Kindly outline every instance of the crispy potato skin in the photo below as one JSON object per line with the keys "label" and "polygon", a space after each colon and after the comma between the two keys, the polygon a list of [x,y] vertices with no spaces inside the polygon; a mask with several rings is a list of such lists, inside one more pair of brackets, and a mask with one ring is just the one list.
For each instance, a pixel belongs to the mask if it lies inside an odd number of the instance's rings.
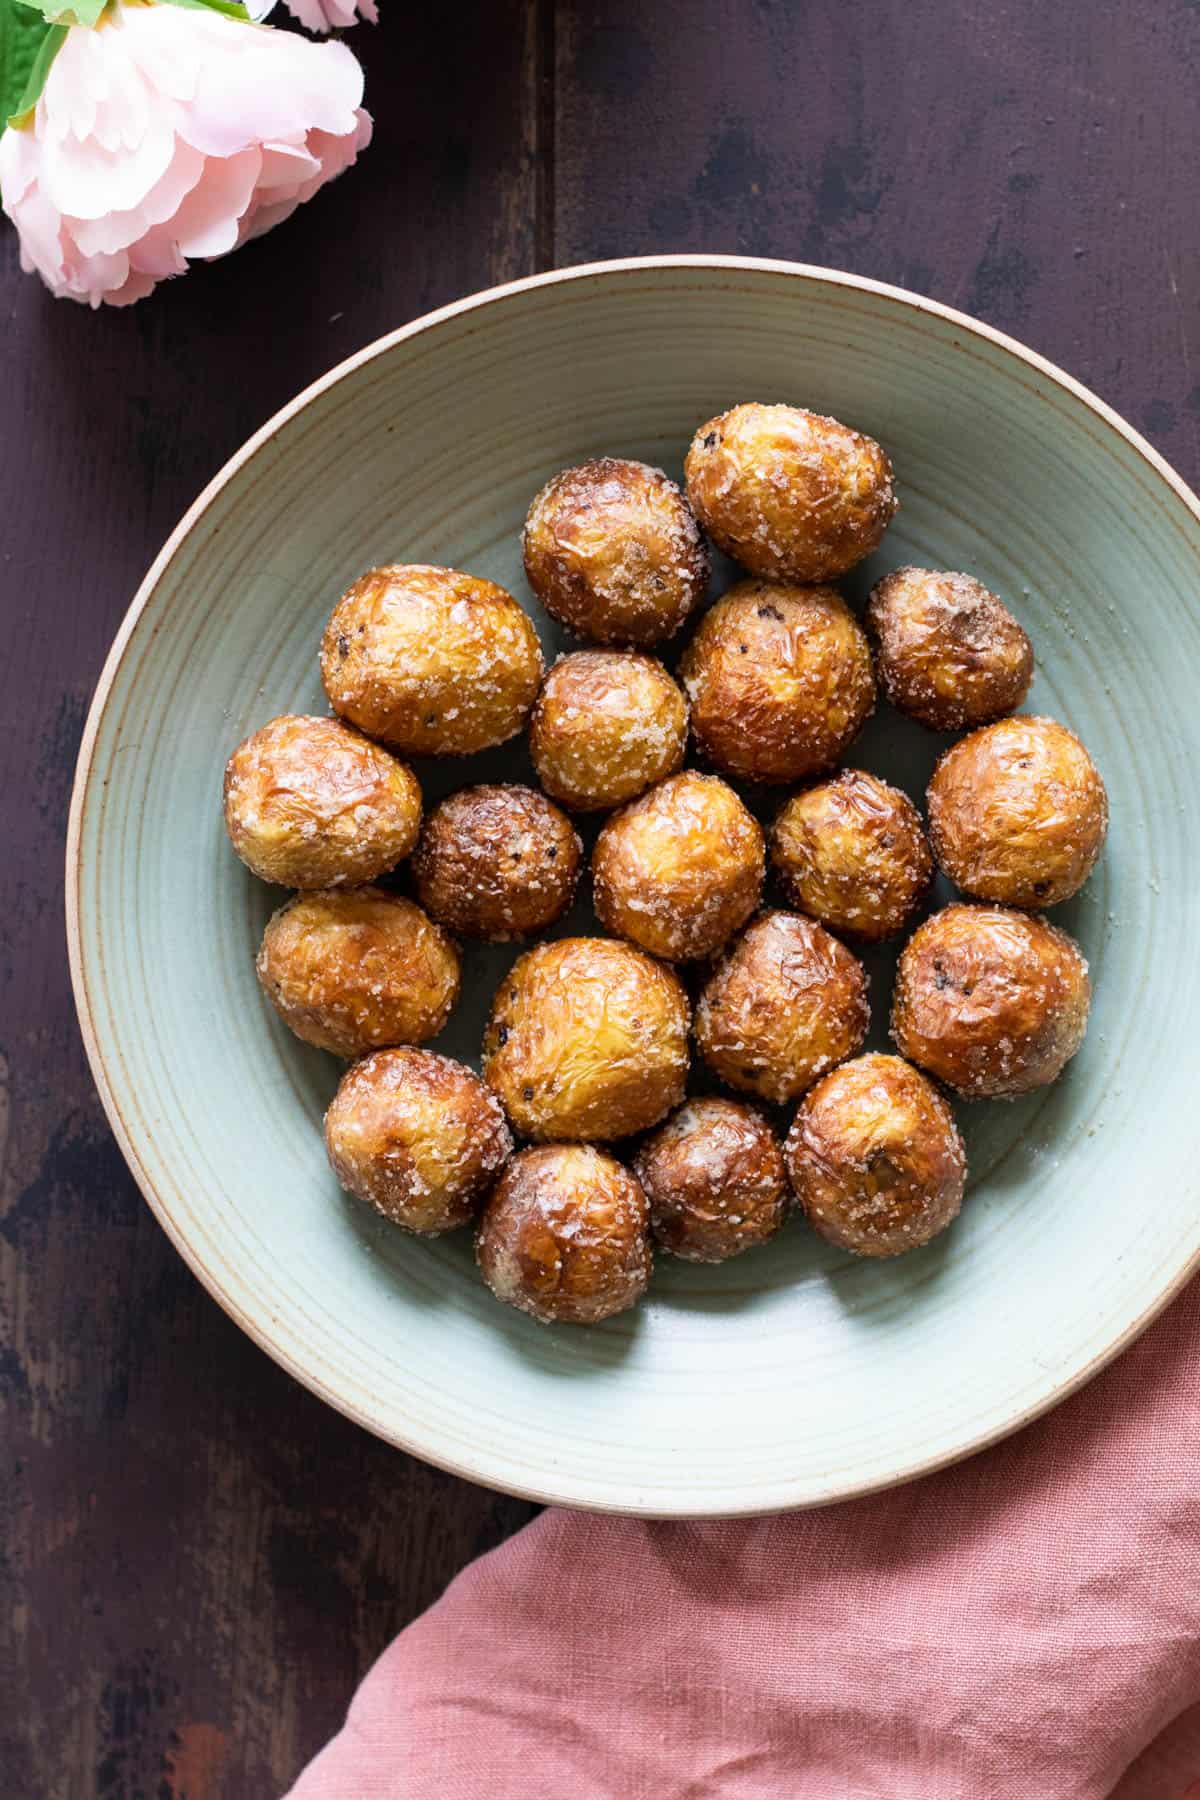
{"label": "crispy potato skin", "polygon": [[594,1323],[634,1306],[644,1293],[652,1270],[646,1199],[636,1179],[617,1161],[589,1144],[554,1144],[523,1150],[511,1160],[486,1202],[477,1236],[476,1255],[484,1280],[495,1296],[542,1323]]}
{"label": "crispy potato skin", "polygon": [[811,919],[776,909],[756,918],[720,963],[702,991],[695,1015],[695,1038],[706,1064],[729,1086],[778,1104],[796,1098],[824,1072],[859,1049],[869,1026],[867,982],[864,968],[847,948]]}
{"label": "crispy potato skin", "polygon": [[411,852],[420,827],[423,796],[415,776],[404,764],[337,718],[284,715],[258,729],[235,749],[225,767],[223,797],[225,824],[235,853],[260,879],[300,889],[362,884],[389,869]]}
{"label": "crispy potato skin", "polygon": [[427,1041],[443,1028],[459,995],[459,954],[443,931],[411,902],[373,887],[300,894],[280,908],[268,922],[255,966],[262,989],[289,1028],[306,1042],[348,1059],[382,1047]]}
{"label": "crispy potato skin", "polygon": [[752,913],[760,900],[765,865],[763,831],[731,787],[719,778],[688,771],[668,779],[614,815],[602,829],[593,852],[594,902],[598,917],[609,930],[627,938],[651,954],[673,962],[711,956]]}
{"label": "crispy potato skin", "polygon": [[349,588],[332,613],[321,644],[321,678],[333,709],[370,736],[412,755],[465,755],[502,743],[522,730],[542,680],[543,660],[533,622],[505,590],[487,580],[437,566],[387,565],[369,571]]}
{"label": "crispy potato skin", "polygon": [[904,566],[883,579],[872,592],[865,619],[874,649],[878,676],[887,699],[901,712],[935,731],[955,731],[986,724],[1016,709],[1026,697],[1034,672],[1034,655],[1029,637],[1000,599],[970,575]]}
{"label": "crispy potato skin", "polygon": [[390,1048],[373,1053],[352,1065],[343,1077],[325,1118],[325,1140],[330,1163],[342,1186],[402,1228],[418,1234],[438,1234],[468,1223],[512,1150],[512,1139],[499,1102],[472,1071],[448,1057],[414,1048]]}
{"label": "crispy potato skin", "polygon": [[690,1099],[640,1147],[632,1166],[649,1202],[653,1237],[660,1247],[684,1260],[705,1263],[719,1263],[770,1239],[785,1220],[788,1201],[787,1180],[781,1148],[767,1120],[753,1106],[719,1097]]}
{"label": "crispy potato skin", "polygon": [[1007,908],[955,904],[933,915],[913,935],[899,958],[890,1027],[900,1053],[967,1098],[1011,1098],[1053,1081],[1082,1045],[1091,996],[1087,964],[1073,939],[1040,917]]}
{"label": "crispy potato skin", "polygon": [[806,583],[825,582],[846,572],[877,548],[897,508],[891,463],[878,443],[831,418],[789,406],[753,403],[738,405],[700,426],[684,462],[687,493],[696,516],[719,548],[754,574],[778,580]]}
{"label": "crispy potato skin", "polygon": [[484,1074],[520,1135],[538,1140],[616,1139],[650,1128],[682,1100],[688,1064],[689,1007],[682,985],[671,970],[626,944],[603,938],[569,938],[536,946],[516,961],[496,995],[484,1040]]}
{"label": "crispy potato skin", "polygon": [[966,1162],[962,1142],[948,1104],[927,1079],[898,1056],[870,1054],[845,1063],[817,1083],[803,1099],[786,1142],[787,1167],[794,1191],[811,1226],[830,1242],[861,1256],[889,1258],[925,1244],[947,1227],[958,1214],[965,1188]]}
{"label": "crispy potato skin", "polygon": [[1090,876],[1104,843],[1108,821],[1107,795],[1101,776],[1079,738],[1054,719],[1020,715],[980,729],[951,747],[937,763],[927,794],[931,839],[939,867],[965,893],[977,899],[1026,908],[1048,907],[1072,897]]}
{"label": "crispy potato skin", "polygon": [[564,813],[537,790],[515,784],[485,784],[460,790],[444,799],[427,818],[412,864],[419,901],[433,919],[460,936],[496,941],[518,938],[551,924],[571,906],[580,870],[583,845]]}
{"label": "crispy potato skin", "polygon": [[770,834],[770,859],[791,904],[834,932],[875,942],[900,932],[908,922],[929,885],[933,870],[932,858],[918,812],[906,794],[865,771],[845,768],[832,778],[793,794],[778,813]]}
{"label": "crispy potato skin", "polygon": [[585,812],[616,808],[681,768],[686,748],[688,712],[684,694],[658,660],[635,652],[596,649],[576,652],[562,658],[549,670],[530,723],[530,749],[540,783],[550,796],[573,811]]}
{"label": "crispy potato skin", "polygon": [[680,489],[659,470],[638,461],[603,456],[559,473],[538,493],[530,507],[523,534],[524,565],[530,585],[548,612],[571,630],[600,643],[647,646],[671,637],[702,599],[709,577],[709,558],[704,538]]}
{"label": "crispy potato skin", "polygon": [[876,695],[867,639],[839,594],[830,587],[804,588],[751,579],[736,585],[703,617],[685,652],[680,672],[690,702],[693,736],[701,752],[721,771],[746,780],[771,783],[796,781],[823,770],[843,754],[873,710]]}

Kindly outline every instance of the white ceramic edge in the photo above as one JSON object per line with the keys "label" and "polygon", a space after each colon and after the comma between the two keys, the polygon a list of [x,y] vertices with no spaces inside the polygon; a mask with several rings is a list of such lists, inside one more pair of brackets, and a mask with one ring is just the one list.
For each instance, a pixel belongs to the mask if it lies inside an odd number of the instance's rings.
{"label": "white ceramic edge", "polygon": [[[951,307],[891,284],[824,267],[773,259],[725,255],[681,254],[610,260],[572,266],[494,286],[434,310],[370,343],[313,382],[254,433],[214,476],[176,525],[141,583],[113,641],[91,701],[78,756],[69,813],[65,863],[65,911],[70,974],[85,1051],[110,1127],[139,1187],[177,1251],[211,1295],[252,1340],[303,1385],[342,1414],[402,1450],[466,1480],[481,1483],[477,1471],[430,1453],[421,1443],[384,1431],[273,1342],[253,1311],[253,1296],[237,1286],[228,1287],[194,1255],[163,1197],[157,1193],[127,1133],[93,1022],[79,927],[80,840],[99,726],[129,639],[165,568],[215,497],[256,453],[315,397],[396,344],[439,323],[522,291],[608,274],[673,268],[764,272],[870,293],[932,315],[1000,348],[1082,402],[1098,419],[1132,447],[1200,523],[1200,499],[1150,443],[1095,393],[1047,359],[1010,336]],[[921,1460],[886,1477],[829,1495],[807,1495],[784,1505],[760,1504],[695,1512],[584,1501],[546,1486],[504,1485],[501,1490],[532,1501],[618,1515],[651,1518],[731,1518],[824,1505],[886,1490],[952,1465],[1013,1434],[1075,1393],[1136,1340],[1200,1268],[1199,1251],[1155,1300],[1111,1345],[1036,1403],[996,1430],[988,1430],[951,1452]]]}

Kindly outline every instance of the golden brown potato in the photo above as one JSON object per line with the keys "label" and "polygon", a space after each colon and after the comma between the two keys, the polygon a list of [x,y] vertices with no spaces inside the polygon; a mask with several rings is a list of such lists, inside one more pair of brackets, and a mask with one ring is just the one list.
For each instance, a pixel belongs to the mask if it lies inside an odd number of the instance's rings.
{"label": "golden brown potato", "polygon": [[649,1202],[653,1237],[662,1248],[690,1262],[718,1263],[770,1239],[783,1223],[787,1209],[787,1180],[779,1143],[767,1121],[754,1107],[722,1097],[691,1099],[641,1146],[632,1166]]}
{"label": "golden brown potato", "polygon": [[659,470],[637,461],[603,456],[559,473],[537,494],[529,510],[523,536],[524,565],[530,585],[549,613],[573,631],[598,642],[646,646],[670,637],[703,598],[710,570],[705,541],[681,491]]}
{"label": "golden brown potato", "polygon": [[829,587],[801,588],[751,579],[737,584],[703,617],[681,661],[680,674],[691,704],[692,732],[699,748],[720,770],[743,779],[762,782],[793,782],[825,768],[841,756],[874,709],[875,689],[867,641],[841,596]]}
{"label": "golden brown potato", "polygon": [[674,776],[616,813],[603,827],[593,851],[594,907],[603,925],[654,955],[674,962],[710,956],[743,924],[758,904],[764,876],[764,843],[761,828],[733,790],[720,778],[690,771]]}
{"label": "golden brown potato", "polygon": [[1108,825],[1107,795],[1101,776],[1080,740],[1061,723],[1048,718],[1017,716],[978,730],[955,744],[938,760],[927,795],[932,845],[940,868],[964,893],[982,900],[1028,908],[1051,906],[1072,897],[1087,880],[1101,852]]}
{"label": "golden brown potato", "polygon": [[563,657],[549,670],[530,724],[530,749],[539,780],[549,795],[574,811],[594,811],[619,806],[678,770],[683,764],[687,734],[687,706],[683,693],[658,660],[638,653],[613,650],[585,650]]}
{"label": "golden brown potato", "polygon": [[327,890],[295,896],[269,919],[256,963],[262,989],[290,1029],[304,1041],[349,1059],[381,1047],[426,1041],[442,1030],[459,995],[459,957],[445,933],[412,902],[370,886],[351,890]]}
{"label": "golden brown potato", "polygon": [[504,742],[522,729],[540,686],[544,664],[532,620],[505,590],[487,580],[443,568],[419,565],[388,565],[368,571],[345,593],[328,622],[321,647],[321,675],[332,708],[370,735],[412,755],[466,755]]}
{"label": "golden brown potato", "polygon": [[538,945],[519,958],[496,993],[484,1040],[484,1073],[518,1132],[533,1139],[616,1139],[651,1127],[682,1099],[687,1070],[689,1010],[685,993],[674,972],[625,944],[606,939],[575,937]]}
{"label": "golden brown potato", "polygon": [[421,1234],[441,1233],[467,1223],[512,1150],[512,1139],[499,1101],[470,1069],[447,1057],[419,1049],[393,1048],[375,1052],[352,1065],[343,1077],[325,1118],[325,1141],[330,1162],[342,1186],[402,1228]]}
{"label": "golden brown potato", "polygon": [[927,1079],[898,1056],[870,1054],[843,1064],[816,1084],[802,1100],[785,1146],[791,1184],[810,1225],[828,1241],[864,1257],[891,1257],[924,1245],[948,1226],[958,1214],[965,1188],[966,1162],[962,1141],[947,1103]]}
{"label": "golden brown potato", "polygon": [[875,649],[877,672],[886,697],[901,712],[936,731],[954,731],[991,722],[1021,705],[1035,672],[1033,650],[1027,634],[998,597],[969,575],[904,567],[883,578],[871,595],[865,621]]}
{"label": "golden brown potato", "polygon": [[770,858],[791,903],[832,930],[875,942],[898,932],[907,924],[933,877],[932,859],[917,810],[904,793],[863,770],[845,769],[829,780],[792,795],[777,816],[770,837]]}
{"label": "golden brown potato", "polygon": [[900,1053],[969,1099],[1014,1097],[1055,1080],[1083,1042],[1091,998],[1087,964],[1073,939],[1038,916],[999,907],[955,904],[939,911],[918,928],[899,957],[890,1028]]}
{"label": "golden brown potato", "polygon": [[647,1201],[636,1179],[617,1160],[586,1144],[555,1144],[521,1151],[510,1161],[484,1208],[476,1243],[477,1259],[484,1279],[494,1296],[543,1323],[594,1323],[632,1307],[643,1296],[651,1273]]}
{"label": "golden brown potato", "polygon": [[571,906],[579,873],[583,845],[562,810],[535,789],[514,784],[485,784],[460,790],[444,799],[427,818],[412,865],[419,900],[433,919],[461,936],[496,941],[520,937],[550,924]]}
{"label": "golden brown potato", "polygon": [[410,769],[337,718],[284,715],[269,722],[241,743],[227,761],[224,779],[224,819],[233,848],[244,863],[261,879],[301,889],[361,884],[391,868],[413,850],[421,820],[421,789]]}
{"label": "golden brown potato", "polygon": [[730,1086],[779,1104],[798,1097],[818,1076],[859,1049],[869,1026],[866,971],[848,949],[813,921],[787,911],[767,911],[752,923],[722,961],[703,990],[696,1010],[695,1033],[700,1053],[713,1071]]}
{"label": "golden brown potato", "polygon": [[787,405],[741,404],[699,427],[684,463],[687,493],[695,514],[719,548],[755,575],[799,583],[825,582],[846,572],[877,548],[897,508],[890,460],[878,443],[833,419]]}

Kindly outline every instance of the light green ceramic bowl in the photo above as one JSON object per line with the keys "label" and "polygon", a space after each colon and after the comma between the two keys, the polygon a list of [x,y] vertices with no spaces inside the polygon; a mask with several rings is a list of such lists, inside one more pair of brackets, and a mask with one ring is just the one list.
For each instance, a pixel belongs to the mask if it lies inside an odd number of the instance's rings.
{"label": "light green ceramic bowl", "polygon": [[[300,396],[228,463],[174,533],[139,591],[104,670],[84,739],[71,819],[67,885],[72,972],[91,1063],[113,1127],[141,1187],[183,1255],[233,1318],[299,1379],[369,1429],[427,1459],[496,1487],[586,1507],[660,1515],[740,1514],[831,1501],[922,1473],[997,1438],[1065,1396],[1136,1336],[1200,1259],[1195,1035],[1200,985],[1194,786],[1200,761],[1200,506],[1151,449],[1098,400],[1019,345],[930,302],[841,274],[737,259],[667,258],[566,271],[468,299],[379,341]],[[1058,1085],[1023,1102],[962,1109],[973,1177],[961,1221],[929,1250],[881,1265],[851,1261],[793,1222],[775,1243],[717,1269],[660,1262],[649,1303],[600,1327],[544,1329],[492,1301],[477,1279],[467,1235],[424,1243],[399,1235],[341,1194],[325,1163],[319,1126],[339,1069],[289,1036],[260,1000],[252,966],[258,936],[280,893],[258,885],[228,850],[219,815],[220,770],[233,743],[277,712],[322,709],[316,643],[333,600],[366,565],[389,559],[449,563],[498,580],[527,601],[517,536],[530,496],[559,467],[599,451],[640,456],[676,472],[695,424],[735,401],[788,400],[840,416],[884,441],[895,461],[903,510],[852,592],[902,561],[970,570],[1010,599],[1039,655],[1030,709],[1055,714],[1082,734],[1108,781],[1113,824],[1106,853],[1082,897],[1055,915],[1083,941],[1097,990],[1087,1044]],[[882,710],[853,757],[919,791],[940,743]],[[512,951],[468,956],[464,1002],[442,1047],[474,1057],[489,996]],[[526,763],[512,750],[432,773],[430,792]],[[887,1010],[888,970],[875,962],[876,1042]],[[536,614],[548,652],[557,634]]]}

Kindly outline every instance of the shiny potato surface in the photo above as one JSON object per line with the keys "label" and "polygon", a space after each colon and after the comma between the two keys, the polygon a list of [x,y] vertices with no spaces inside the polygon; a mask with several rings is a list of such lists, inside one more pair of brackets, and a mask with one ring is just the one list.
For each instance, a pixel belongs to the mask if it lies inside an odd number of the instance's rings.
{"label": "shiny potato surface", "polygon": [[1033,678],[1034,658],[1030,639],[1000,598],[967,574],[903,567],[885,577],[873,591],[865,617],[875,651],[877,672],[886,697],[900,712],[937,731],[955,731],[984,724],[1015,710],[1023,701]]}
{"label": "shiny potato surface", "polygon": [[682,1100],[688,1064],[689,1007],[683,987],[672,971],[626,944],[603,938],[569,938],[536,946],[518,959],[496,994],[484,1039],[484,1074],[520,1135],[535,1139],[616,1139],[651,1127]]}
{"label": "shiny potato surface", "polygon": [[891,1033],[901,1054],[968,1098],[1003,1098],[1021,1094],[1053,1081],[1081,1046],[1086,1029],[1091,994],[1086,961],[1071,937],[1038,916],[1000,907],[956,904],[939,911],[918,928],[900,956],[892,1007]]}
{"label": "shiny potato surface", "polygon": [[476,1254],[484,1280],[496,1297],[543,1323],[594,1323],[632,1307],[643,1296],[652,1270],[646,1199],[636,1179],[617,1160],[588,1144],[554,1144],[523,1150],[511,1160],[486,1202],[477,1235]]}
{"label": "shiny potato surface", "polygon": [[791,1185],[811,1226],[830,1242],[864,1257],[889,1257],[925,1245],[958,1215],[965,1187],[966,1163],[962,1142],[947,1102],[920,1072],[897,1056],[870,1054],[845,1063],[818,1082],[803,1099],[785,1145]]}
{"label": "shiny potato surface", "polygon": [[520,937],[549,925],[571,906],[579,873],[583,845],[564,813],[540,792],[518,784],[485,784],[456,791],[438,804],[427,818],[412,864],[418,898],[430,916],[457,935],[495,941]]}
{"label": "shiny potato surface", "polygon": [[349,1059],[381,1047],[424,1042],[442,1030],[459,995],[459,955],[445,933],[411,902],[374,887],[324,891],[298,895],[276,912],[268,922],[257,959],[257,973],[264,992],[291,1030],[304,1041]]}
{"label": "shiny potato surface", "polygon": [[898,933],[907,924],[929,884],[934,866],[919,814],[906,794],[864,771],[846,768],[830,779],[793,795],[779,812],[770,835],[770,858],[791,904],[829,928],[870,942]]}
{"label": "shiny potato surface", "polygon": [[798,1097],[818,1076],[859,1049],[870,1025],[866,974],[856,957],[812,919],[777,909],[755,919],[724,958],[703,989],[696,1011],[695,1036],[702,1056],[711,1069],[731,1087],[779,1104]]}
{"label": "shiny potato surface", "polygon": [[825,582],[844,573],[877,548],[897,508],[891,463],[879,443],[831,418],[787,405],[741,404],[702,425],[694,437],[685,462],[686,492],[697,517],[719,548],[755,575],[801,583]]}
{"label": "shiny potato surface", "polygon": [[321,676],[333,710],[371,736],[412,755],[465,755],[505,742],[522,729],[542,681],[543,661],[533,622],[506,590],[486,580],[444,568],[420,565],[386,565],[369,571],[353,584],[332,612],[321,644]]}
{"label": "shiny potato surface", "polygon": [[468,1223],[512,1149],[512,1139],[499,1101],[472,1071],[448,1057],[415,1048],[391,1048],[375,1052],[353,1064],[343,1077],[325,1118],[325,1140],[330,1163],[342,1186],[403,1228],[422,1235],[440,1233]]}
{"label": "shiny potato surface", "polygon": [[616,808],[682,767],[687,739],[687,703],[681,690],[658,660],[635,652],[596,649],[576,652],[562,658],[549,670],[530,723],[530,749],[539,780],[550,796],[575,812]]}
{"label": "shiny potato surface", "polygon": [[234,851],[262,880],[302,889],[362,884],[392,867],[412,851],[421,822],[422,797],[417,779],[404,764],[337,718],[284,715],[269,722],[241,743],[228,759],[224,777],[224,820]]}
{"label": "shiny potato surface", "polygon": [[652,954],[671,962],[710,956],[746,921],[759,902],[764,874],[764,843],[761,828],[734,791],[720,778],[689,771],[673,776],[616,813],[603,827],[593,853],[594,907],[603,925]]}
{"label": "shiny potato surface", "polygon": [[927,799],[932,845],[940,868],[964,893],[982,900],[1028,908],[1051,906],[1072,897],[1087,880],[1101,852],[1108,825],[1107,795],[1101,776],[1084,746],[1072,732],[1053,719],[1021,715],[982,728],[954,744],[939,760],[929,785]]}
{"label": "shiny potato surface", "polygon": [[771,1238],[783,1222],[787,1212],[788,1190],[784,1161],[775,1135],[765,1118],[754,1107],[718,1096],[689,1100],[640,1147],[632,1166],[649,1202],[652,1234],[659,1247],[687,1261],[719,1263]]}
{"label": "shiny potato surface", "polygon": [[767,783],[798,780],[824,769],[843,754],[874,708],[875,692],[869,649],[864,635],[839,593],[829,587],[799,587],[751,579],[737,584],[703,617],[683,656],[680,672],[690,702],[693,734],[700,751],[719,769],[738,778]]}
{"label": "shiny potato surface", "polygon": [[709,557],[703,537],[682,492],[659,470],[637,461],[603,456],[561,472],[542,489],[531,504],[524,529],[523,552],[527,579],[548,612],[571,630],[596,642],[647,646],[672,636],[703,598],[709,574]]}

